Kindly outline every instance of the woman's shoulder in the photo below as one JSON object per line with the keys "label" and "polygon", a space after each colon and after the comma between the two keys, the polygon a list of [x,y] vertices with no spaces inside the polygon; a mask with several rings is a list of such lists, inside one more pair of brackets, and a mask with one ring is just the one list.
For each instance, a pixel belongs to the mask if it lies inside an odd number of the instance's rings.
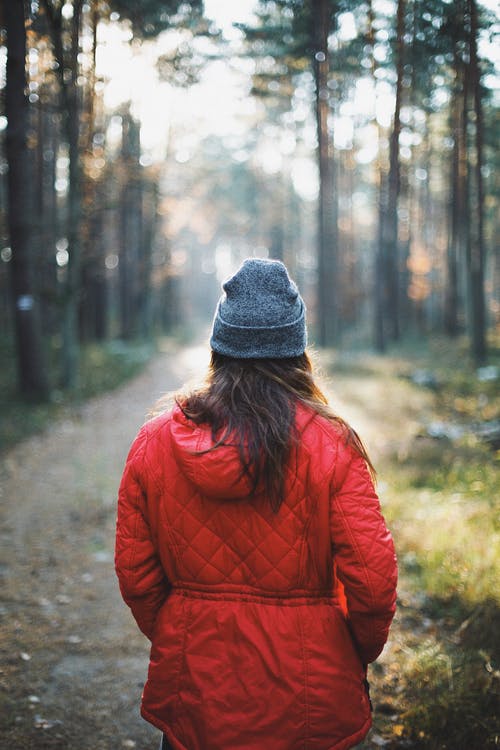
{"label": "woman's shoulder", "polygon": [[348,435],[349,428],[345,422],[328,417],[307,404],[300,403],[297,407],[297,426],[301,434],[305,437],[307,436],[312,439],[317,439],[338,445],[337,444],[346,442]]}
{"label": "woman's shoulder", "polygon": [[147,442],[153,441],[159,437],[163,437],[169,430],[169,426],[173,418],[174,412],[179,407],[175,406],[150,417],[150,418],[146,420],[140,429],[138,435],[142,437]]}
{"label": "woman's shoulder", "polygon": [[313,465],[317,466],[323,476],[330,476],[332,472],[336,474],[343,464],[349,463],[350,459],[349,438],[349,429],[346,423],[330,418],[311,407],[301,404],[297,409],[297,425],[301,447],[310,455]]}

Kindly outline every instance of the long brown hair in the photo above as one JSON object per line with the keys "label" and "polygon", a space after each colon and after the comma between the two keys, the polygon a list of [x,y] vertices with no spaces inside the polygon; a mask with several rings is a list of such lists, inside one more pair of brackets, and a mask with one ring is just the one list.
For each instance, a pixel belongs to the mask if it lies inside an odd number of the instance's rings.
{"label": "long brown hair", "polygon": [[177,395],[176,401],[186,416],[198,424],[205,423],[210,425],[214,443],[210,450],[229,443],[237,445],[243,473],[250,479],[253,493],[262,484],[274,511],[278,510],[284,498],[286,468],[294,445],[298,438],[295,426],[295,413],[297,402],[301,402],[317,413],[338,425],[346,440],[365,460],[374,478],[375,471],[361,440],[355,431],[328,407],[327,399],[314,381],[311,361],[307,352],[297,357],[281,359],[238,359],[227,357],[212,351],[211,359],[205,387],[186,395]]}

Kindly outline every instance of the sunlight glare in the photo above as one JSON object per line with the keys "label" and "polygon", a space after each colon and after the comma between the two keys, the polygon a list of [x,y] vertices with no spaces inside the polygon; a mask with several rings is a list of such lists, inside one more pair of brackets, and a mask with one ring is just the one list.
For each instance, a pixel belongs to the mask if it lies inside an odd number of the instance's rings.
{"label": "sunlight glare", "polygon": [[62,7],[61,11],[61,15],[62,15],[64,19],[69,20],[73,18],[73,14],[74,12],[72,4],[70,2],[66,2]]}
{"label": "sunlight glare", "polygon": [[256,4],[255,0],[240,0],[236,3],[232,0],[204,0],[204,7],[206,16],[214,20],[217,25],[223,32],[226,39],[233,41],[241,38],[241,32],[233,27],[233,23],[237,22],[249,24],[255,20],[254,11]]}
{"label": "sunlight glare", "polygon": [[219,243],[215,249],[215,258],[216,274],[218,281],[222,283],[226,279],[236,270],[231,251],[231,247],[226,243]]}
{"label": "sunlight glare", "polygon": [[342,41],[350,41],[356,37],[357,33],[355,18],[353,12],[344,12],[339,15],[338,20],[339,32],[339,36]]}
{"label": "sunlight glare", "polygon": [[318,171],[316,163],[312,160],[307,158],[297,158],[293,160],[291,171],[291,175],[294,188],[298,195],[304,200],[312,202],[317,199],[319,187],[318,176]]}
{"label": "sunlight glare", "polygon": [[373,116],[375,105],[375,89],[373,80],[367,77],[363,77],[358,79],[355,86],[355,93],[353,105],[356,112],[360,115],[367,117]]}
{"label": "sunlight glare", "polygon": [[351,117],[341,116],[334,118],[334,126],[333,130],[334,136],[334,144],[337,149],[349,149],[353,147],[354,125]]}
{"label": "sunlight glare", "polygon": [[393,88],[387,81],[378,81],[376,87],[376,94],[375,109],[377,122],[383,127],[390,127],[394,110],[395,100],[395,96]]}

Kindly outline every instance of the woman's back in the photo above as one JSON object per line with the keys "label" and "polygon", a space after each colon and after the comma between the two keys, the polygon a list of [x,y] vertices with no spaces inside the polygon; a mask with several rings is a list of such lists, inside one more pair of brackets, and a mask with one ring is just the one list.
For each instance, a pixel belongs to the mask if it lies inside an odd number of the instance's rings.
{"label": "woman's back", "polygon": [[[143,510],[128,509],[117,546],[117,562],[122,581],[141,580],[150,592],[164,586],[163,573],[173,590],[156,613],[157,597],[135,604],[135,613],[153,643],[150,671],[143,698],[143,716],[167,732],[173,746],[199,750],[265,748],[272,737],[272,748],[348,748],[363,737],[370,723],[369,704],[364,685],[365,671],[346,623],[333,564],[332,540],[339,551],[335,564],[341,576],[362,593],[354,616],[363,619],[376,601],[380,616],[370,623],[370,635],[363,645],[368,660],[383,647],[394,604],[394,554],[364,462],[358,462],[337,427],[302,406],[297,411],[298,436],[287,471],[285,499],[276,514],[264,494],[250,494],[249,478],[242,474],[235,445],[204,452],[213,443],[209,426],[193,424],[177,406],[171,414],[158,417],[143,428],[131,452],[121,491],[124,508],[138,486],[146,499]],[[145,515],[161,561],[161,573],[155,569],[140,534],[135,551],[127,542]],[[355,540],[356,556],[341,551],[350,550]],[[126,582],[121,589],[128,599]],[[373,550],[373,535],[379,540]],[[130,591],[131,604],[137,592]]]}
{"label": "woman's back", "polygon": [[250,260],[224,286],[226,293],[218,305],[211,342],[213,353],[207,384],[200,391],[179,397],[176,407],[144,424],[132,446],[120,485],[115,562],[121,590],[140,628],[152,642],[149,671],[142,702],[142,715],[165,733],[174,750],[347,750],[363,738],[371,723],[365,668],[383,649],[395,606],[396,565],[392,540],[384,522],[373,485],[369,460],[359,438],[342,420],[332,415],[315,383],[305,350],[305,307],[282,263]]}

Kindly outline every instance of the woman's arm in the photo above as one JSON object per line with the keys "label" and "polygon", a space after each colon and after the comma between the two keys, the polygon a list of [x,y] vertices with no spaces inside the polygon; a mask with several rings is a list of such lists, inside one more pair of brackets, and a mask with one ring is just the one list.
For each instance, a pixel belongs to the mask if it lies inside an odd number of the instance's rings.
{"label": "woman's arm", "polygon": [[340,448],[331,497],[331,534],[333,553],[339,578],[344,586],[347,601],[348,621],[362,661],[366,664],[375,660],[382,650],[387,639],[389,627],[395,611],[397,574],[397,565],[393,542],[380,510],[380,504],[364,459],[350,448]]}
{"label": "woman's arm", "polygon": [[155,621],[158,613],[169,592],[169,585],[154,546],[148,519],[145,487],[147,483],[143,477],[144,471],[144,456],[147,445],[146,427],[141,429],[130,450],[119,488],[115,552],[115,567],[122,595],[142,632],[151,640]]}

